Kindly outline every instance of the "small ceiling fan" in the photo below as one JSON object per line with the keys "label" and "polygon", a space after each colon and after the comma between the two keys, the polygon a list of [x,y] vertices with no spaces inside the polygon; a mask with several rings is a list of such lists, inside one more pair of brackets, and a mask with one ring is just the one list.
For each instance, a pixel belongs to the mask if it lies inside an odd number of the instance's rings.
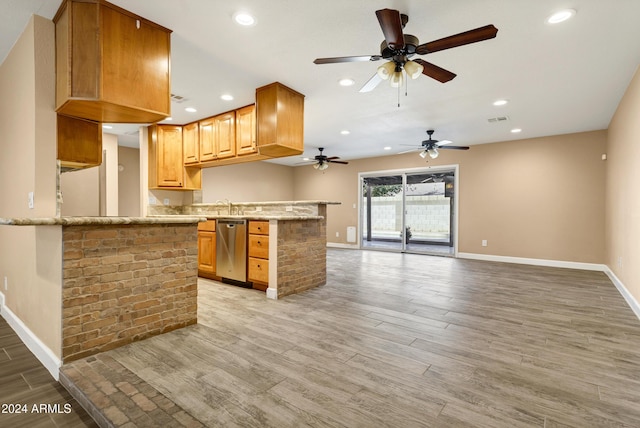
{"label": "small ceiling fan", "polygon": [[381,45],[379,55],[352,56],[341,57],[321,58],[314,60],[314,64],[322,64],[363,61],[377,61],[381,59],[390,60],[378,67],[376,74],[361,88],[359,92],[368,92],[372,90],[383,80],[390,79],[391,87],[400,87],[403,82],[403,71],[414,80],[422,74],[444,83],[455,78],[456,74],[421,59],[410,60],[415,54],[423,55],[468,44],[482,41],[496,37],[498,29],[492,25],[485,26],[426,43],[420,44],[418,38],[412,35],[403,33],[403,29],[408,21],[408,16],[392,9],[383,9],[375,12],[385,38]]}
{"label": "small ceiling fan", "polygon": [[348,162],[339,160],[340,158],[336,156],[328,157],[325,155],[323,153],[324,148],[320,147],[319,149],[319,154],[314,157],[313,168],[320,170],[324,170],[328,168],[330,163],[343,164],[348,164]]}
{"label": "small ceiling fan", "polygon": [[400,154],[412,152],[416,151],[420,151],[419,155],[423,158],[430,157],[433,159],[437,158],[439,154],[439,149],[467,150],[470,148],[466,146],[456,146],[448,145],[452,142],[448,140],[441,140],[441,141],[432,139],[433,132],[435,131],[431,129],[426,131],[429,137],[427,140],[422,141],[420,146],[416,148],[402,152]]}

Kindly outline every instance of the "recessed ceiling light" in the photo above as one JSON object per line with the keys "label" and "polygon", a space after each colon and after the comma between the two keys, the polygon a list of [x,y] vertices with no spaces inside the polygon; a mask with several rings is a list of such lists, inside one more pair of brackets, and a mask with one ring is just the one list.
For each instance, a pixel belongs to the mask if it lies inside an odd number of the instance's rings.
{"label": "recessed ceiling light", "polygon": [[519,133],[523,130],[519,128],[515,128],[510,131],[512,133]]}
{"label": "recessed ceiling light", "polygon": [[565,21],[571,18],[576,14],[576,10],[574,9],[566,9],[554,13],[550,16],[547,19],[547,23],[552,24],[560,23]]}
{"label": "recessed ceiling light", "polygon": [[172,117],[168,117],[163,120],[164,121],[172,121]]}
{"label": "recessed ceiling light", "polygon": [[499,99],[501,100],[497,100],[492,104],[495,106],[503,106],[507,104],[508,102],[508,101],[504,99]]}
{"label": "recessed ceiling light", "polygon": [[342,130],[340,133],[343,135],[349,135],[350,133],[350,131],[348,130]]}
{"label": "recessed ceiling light", "polygon": [[223,100],[228,101],[230,101],[234,99],[234,97],[232,95],[228,94],[224,94],[219,97]]}
{"label": "recessed ceiling light", "polygon": [[383,148],[385,149],[383,150],[390,150],[393,148],[389,146],[387,146]]}
{"label": "recessed ceiling light", "polygon": [[355,82],[353,79],[349,78],[344,78],[340,80],[339,79],[339,84],[346,87],[351,86],[355,84]]}
{"label": "recessed ceiling light", "polygon": [[186,109],[185,107],[185,111],[189,112],[190,113],[194,113],[198,111],[195,108],[191,107],[187,107]]}
{"label": "recessed ceiling light", "polygon": [[102,125],[102,128],[105,129],[113,129],[113,127],[109,125]]}
{"label": "recessed ceiling light", "polygon": [[252,15],[247,12],[236,12],[233,16],[234,21],[238,24],[244,26],[252,26],[256,24],[256,19]]}

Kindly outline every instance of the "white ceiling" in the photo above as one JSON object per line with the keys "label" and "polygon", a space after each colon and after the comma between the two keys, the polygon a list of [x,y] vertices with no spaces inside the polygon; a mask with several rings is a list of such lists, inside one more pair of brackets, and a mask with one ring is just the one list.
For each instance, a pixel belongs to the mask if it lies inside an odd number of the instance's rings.
{"label": "white ceiling", "polygon": [[[328,156],[340,156],[343,160],[394,154],[408,149],[400,144],[420,144],[429,128],[435,128],[434,138],[451,140],[461,146],[602,129],[606,129],[615,110],[640,61],[640,1],[636,0],[386,0],[111,0],[115,4],[173,30],[172,41],[172,92],[189,100],[181,104],[172,103],[173,123],[186,123],[254,102],[254,88],[278,81],[305,95],[305,156],[314,156],[321,145]],[[404,33],[416,35],[422,43],[489,24],[498,27],[497,38],[428,55],[424,59],[458,74],[454,80],[443,84],[424,76],[408,82],[408,95],[401,94],[398,108],[398,92],[384,81],[369,94],[357,91],[374,73],[381,61],[315,65],[314,58],[378,54],[383,37],[374,10],[391,7],[410,16]],[[0,62],[4,58],[33,13],[52,19],[60,0],[0,0]],[[552,12],[569,7],[578,10],[575,18],[553,27],[544,21]],[[257,25],[247,28],[236,25],[231,16],[238,10],[248,10],[257,17]],[[342,77],[354,78],[356,85],[347,88],[337,85]],[[301,155],[276,162],[291,165],[301,161]],[[505,107],[493,107],[492,102],[501,98],[510,100]],[[508,121],[490,124],[487,119],[507,115]],[[224,92],[236,97],[230,102],[219,99]],[[187,105],[198,109],[196,115],[184,112]],[[522,128],[521,134],[511,134],[511,128]],[[339,133],[347,128],[349,135]]]}

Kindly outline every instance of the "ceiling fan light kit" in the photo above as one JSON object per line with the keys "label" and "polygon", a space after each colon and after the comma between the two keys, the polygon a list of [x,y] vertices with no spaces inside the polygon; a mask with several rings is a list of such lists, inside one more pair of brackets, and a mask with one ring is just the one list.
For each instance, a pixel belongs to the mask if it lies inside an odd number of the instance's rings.
{"label": "ceiling fan light kit", "polygon": [[391,87],[400,87],[404,81],[403,72],[410,78],[415,79],[422,74],[444,83],[456,78],[456,74],[421,59],[410,60],[415,55],[424,55],[443,50],[457,47],[490,39],[496,37],[498,31],[495,26],[489,25],[422,44],[417,37],[403,32],[405,26],[409,20],[408,16],[392,9],[382,9],[375,12],[385,39],[380,46],[380,55],[372,55],[323,58],[314,59],[314,64],[326,64],[335,63],[389,60],[377,68],[376,74],[380,79],[371,79],[361,88],[360,92],[367,92],[373,90],[381,80],[390,80]]}

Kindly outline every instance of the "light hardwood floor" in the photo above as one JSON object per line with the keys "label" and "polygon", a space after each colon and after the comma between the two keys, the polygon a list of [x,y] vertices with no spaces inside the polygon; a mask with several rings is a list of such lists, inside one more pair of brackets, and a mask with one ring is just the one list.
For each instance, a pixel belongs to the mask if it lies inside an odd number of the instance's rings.
{"label": "light hardwood floor", "polygon": [[640,427],[640,323],[604,273],[381,252],[329,249],[327,285],[276,301],[267,300],[263,293],[204,280],[199,282],[199,324],[108,352],[117,360],[210,427],[588,427]]}

